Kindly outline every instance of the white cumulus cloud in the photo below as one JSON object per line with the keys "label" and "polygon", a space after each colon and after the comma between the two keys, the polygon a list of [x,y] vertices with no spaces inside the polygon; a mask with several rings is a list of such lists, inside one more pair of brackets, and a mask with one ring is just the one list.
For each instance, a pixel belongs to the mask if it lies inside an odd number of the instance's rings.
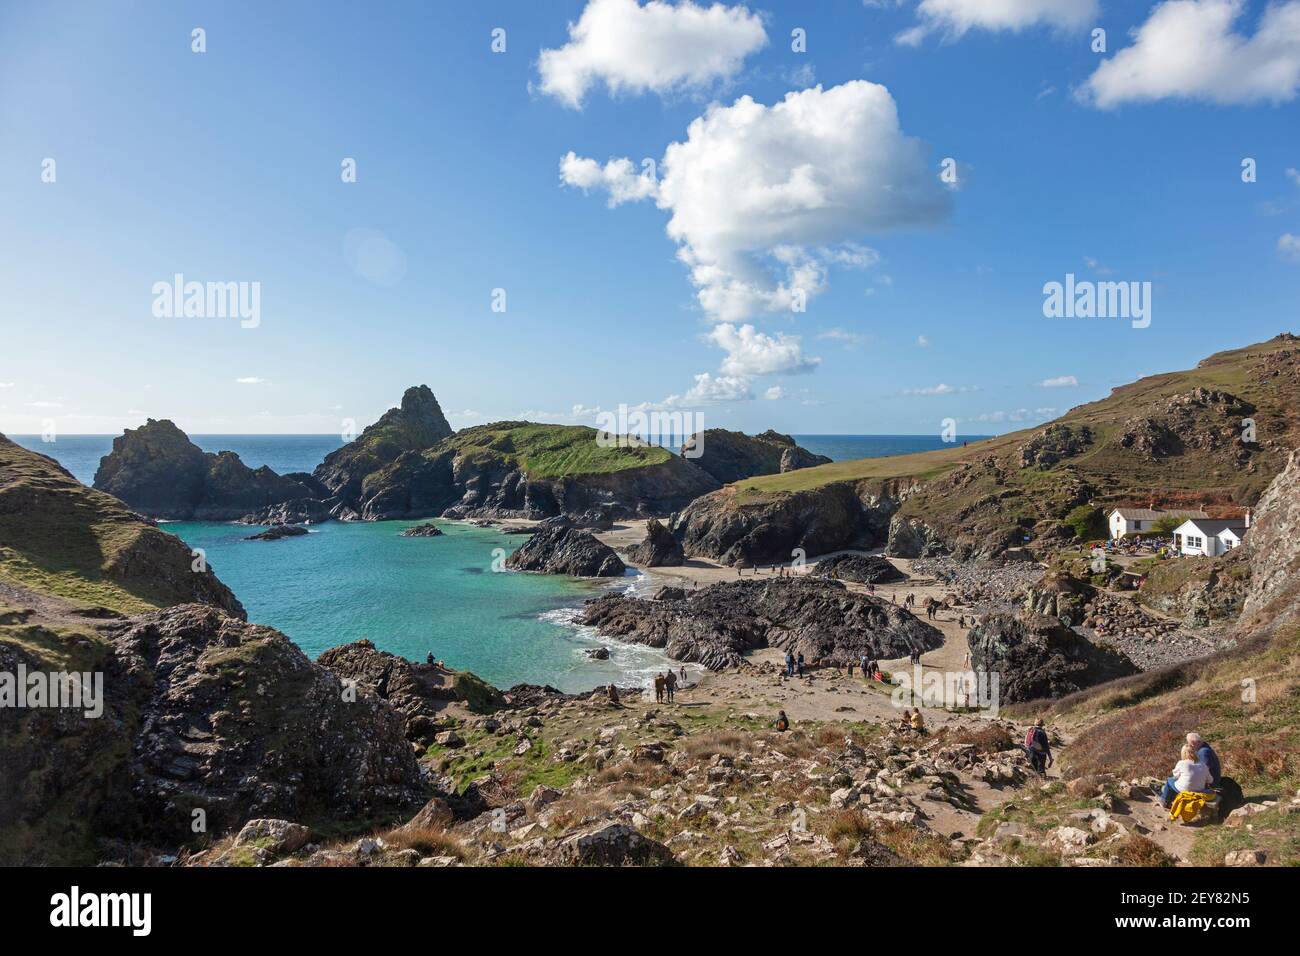
{"label": "white cumulus cloud", "polygon": [[749,323],[738,327],[730,323],[723,323],[714,327],[708,338],[723,349],[726,354],[720,369],[724,375],[740,378],[771,374],[792,374],[812,371],[821,360],[803,355],[800,337],[780,332],[770,335],[758,331]]}
{"label": "white cumulus cloud", "polygon": [[767,45],[767,36],[760,17],[743,6],[727,6],[717,2],[707,8],[685,0],[675,4],[653,0],[642,5],[634,0],[590,0],[576,23],[570,23],[568,43],[558,49],[542,49],[537,65],[540,77],[539,89],[573,108],[579,108],[591,87],[603,83],[611,94],[654,92],[661,95],[683,90],[702,88],[736,75],[746,57]]}
{"label": "white cumulus cloud", "polygon": [[1102,63],[1075,94],[1081,101],[1106,109],[1125,103],[1175,98],[1201,100],[1219,104],[1291,101],[1300,89],[1300,0],[1265,5],[1253,36],[1233,28],[1247,7],[1241,0],[1167,0],[1154,8],[1146,22],[1133,32],[1133,43]]}
{"label": "white cumulus cloud", "polygon": [[780,386],[771,386],[764,391],[764,398],[767,400],[780,400],[787,397],[786,391]]}
{"label": "white cumulus cloud", "polygon": [[1030,27],[1047,26],[1061,30],[1081,27],[1091,22],[1099,12],[1099,0],[922,0],[917,9],[919,24],[899,34],[895,40],[904,45],[916,45],[931,33],[940,33],[949,38],[959,38],[974,28],[992,31],[1020,31]]}
{"label": "white cumulus cloud", "polygon": [[253,376],[248,376],[235,379],[236,384],[253,385],[264,384],[265,380],[259,377]]}
{"label": "white cumulus cloud", "polygon": [[770,108],[745,95],[729,106],[715,104],[690,124],[685,141],[670,143],[660,164],[661,178],[654,192],[635,182],[630,161],[612,161],[603,166],[570,153],[560,162],[563,182],[584,189],[606,188],[612,205],[644,195],[670,214],[666,232],[678,245],[678,257],[688,268],[702,308],[714,321],[737,322],[760,312],[785,311],[824,290],[829,266],[866,267],[879,259],[875,251],[856,243],[862,234],[938,224],[949,213],[951,198],[928,163],[924,144],[901,131],[895,102],[886,87],[858,79],[825,90],[820,86],[791,93]]}
{"label": "white cumulus cloud", "polygon": [[1280,257],[1289,262],[1295,262],[1300,263],[1300,236],[1287,233],[1280,237],[1277,244],[1277,250]]}
{"label": "white cumulus cloud", "polygon": [[1056,377],[1048,378],[1038,383],[1040,388],[1047,388],[1074,387],[1078,385],[1077,377],[1073,375],[1065,375]]}

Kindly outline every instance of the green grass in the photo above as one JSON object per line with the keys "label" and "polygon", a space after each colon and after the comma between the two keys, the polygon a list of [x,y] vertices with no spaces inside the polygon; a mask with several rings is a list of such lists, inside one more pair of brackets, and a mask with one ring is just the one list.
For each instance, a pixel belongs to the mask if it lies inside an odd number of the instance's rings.
{"label": "green grass", "polygon": [[172,581],[163,580],[146,561],[126,560],[141,553],[155,551],[174,556],[185,569],[177,578],[187,585],[188,549],[175,538],[139,520],[118,499],[82,486],[46,457],[23,449],[0,436],[0,578],[21,587],[58,597],[86,608],[104,608],[128,615],[193,598]]}
{"label": "green grass", "polygon": [[451,448],[473,461],[475,457],[503,459],[520,467],[535,479],[593,474],[607,474],[664,463],[673,457],[670,451],[658,446],[636,444],[626,447],[604,447],[597,442],[598,431],[589,427],[509,422],[466,428],[437,446],[434,451]]}

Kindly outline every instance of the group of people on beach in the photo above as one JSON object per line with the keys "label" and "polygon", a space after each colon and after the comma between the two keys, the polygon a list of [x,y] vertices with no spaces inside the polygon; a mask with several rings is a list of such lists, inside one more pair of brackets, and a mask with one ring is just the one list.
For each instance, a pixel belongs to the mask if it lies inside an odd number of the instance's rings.
{"label": "group of people on beach", "polygon": [[[767,566],[767,572],[783,578],[793,576],[794,571],[792,567],[781,564]],[[755,565],[752,570],[755,576],[764,572],[764,566]],[[737,565],[737,576],[742,577],[745,569],[745,565]]]}

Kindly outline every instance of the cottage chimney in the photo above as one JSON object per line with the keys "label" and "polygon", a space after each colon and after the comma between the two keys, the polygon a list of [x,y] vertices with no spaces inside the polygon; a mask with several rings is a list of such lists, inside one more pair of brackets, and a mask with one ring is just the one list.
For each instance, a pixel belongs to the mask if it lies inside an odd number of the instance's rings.
{"label": "cottage chimney", "polygon": [[1248,507],[1245,513],[1245,528],[1248,529],[1252,526],[1253,510]]}

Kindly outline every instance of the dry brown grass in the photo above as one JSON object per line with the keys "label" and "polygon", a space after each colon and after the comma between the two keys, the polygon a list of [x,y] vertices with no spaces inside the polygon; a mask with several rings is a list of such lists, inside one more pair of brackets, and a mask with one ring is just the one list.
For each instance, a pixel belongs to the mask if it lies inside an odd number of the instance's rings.
{"label": "dry brown grass", "polygon": [[990,725],[976,728],[962,727],[949,733],[946,728],[940,731],[942,741],[954,745],[974,745],[979,754],[997,753],[1013,748],[1016,743],[1010,731],[1001,726]]}
{"label": "dry brown grass", "polygon": [[1176,860],[1153,841],[1141,835],[1134,833],[1128,835],[1116,852],[1116,857],[1120,865],[1131,867],[1163,867],[1175,865]]}
{"label": "dry brown grass", "polygon": [[747,735],[737,731],[724,730],[696,735],[687,742],[685,750],[688,756],[694,760],[709,759],[716,755],[733,758],[748,748],[751,738]]}
{"label": "dry brown grass", "polygon": [[423,856],[452,856],[464,862],[467,856],[465,847],[444,829],[437,827],[419,827],[415,828],[399,828],[388,831],[380,835],[386,846],[396,850],[414,849]]}

